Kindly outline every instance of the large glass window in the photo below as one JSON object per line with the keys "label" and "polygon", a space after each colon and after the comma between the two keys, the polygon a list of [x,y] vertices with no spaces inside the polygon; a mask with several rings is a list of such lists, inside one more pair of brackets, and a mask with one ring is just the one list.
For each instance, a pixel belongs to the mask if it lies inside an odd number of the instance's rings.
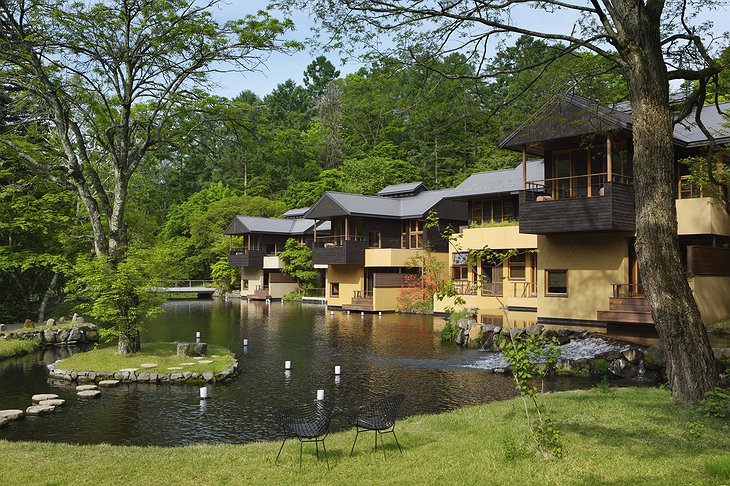
{"label": "large glass window", "polygon": [[509,278],[513,280],[525,280],[526,276],[526,253],[514,255],[509,259]]}
{"label": "large glass window", "polygon": [[339,297],[340,294],[339,283],[335,282],[331,282],[333,283],[330,283],[330,296],[333,297]]}
{"label": "large glass window", "polygon": [[498,222],[511,219],[516,219],[516,209],[511,198],[504,199],[502,198],[492,198],[490,199],[475,200],[470,202],[471,207],[470,222],[471,225],[480,225],[491,221]]}

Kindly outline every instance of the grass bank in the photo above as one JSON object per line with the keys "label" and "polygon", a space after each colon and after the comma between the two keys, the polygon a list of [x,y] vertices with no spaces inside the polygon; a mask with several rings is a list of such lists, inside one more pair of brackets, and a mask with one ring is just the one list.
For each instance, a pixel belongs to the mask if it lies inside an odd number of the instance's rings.
{"label": "grass bank", "polygon": [[36,340],[6,339],[0,339],[0,359],[9,358],[29,354],[37,349],[38,343]]}
{"label": "grass bank", "polygon": [[[520,412],[521,404],[515,400],[470,407],[438,415],[411,417],[398,423],[398,435],[404,450],[401,456],[387,436],[388,458],[372,451],[372,435],[361,438],[354,456],[348,457],[355,432],[347,431],[331,435],[326,442],[332,468],[328,472],[323,461],[316,463],[312,444],[305,444],[303,467],[298,466],[298,442],[288,441],[278,465],[274,461],[280,442],[240,445],[203,445],[174,448],[70,445],[46,443],[15,443],[0,441],[0,455],[3,459],[3,482],[10,484],[106,484],[141,485],[258,484],[357,485],[361,484],[452,485],[506,484],[531,485],[645,485],[714,485],[730,483],[730,421],[702,417],[696,410],[675,404],[665,390],[632,388],[612,390],[609,394],[598,390],[557,393],[546,396],[544,402],[563,434],[565,457],[559,460],[543,461],[521,452],[519,445],[524,437],[524,419]],[[240,417],[240,427],[246,427],[246,419]],[[12,426],[34,426],[38,424],[19,423]],[[78,458],[72,461],[60,458]]]}
{"label": "grass bank", "polygon": [[211,372],[215,373],[225,371],[234,363],[235,358],[229,350],[223,347],[208,344],[208,359],[214,362],[202,364],[191,358],[183,358],[176,356],[176,343],[143,343],[141,352],[126,356],[118,355],[116,346],[96,349],[85,353],[79,353],[61,361],[57,366],[65,370],[76,371],[114,372],[126,368],[139,368],[142,363],[154,363],[159,365],[150,372],[170,372],[166,368],[179,366],[183,363],[195,362],[194,366],[185,366],[183,370],[198,373]]}

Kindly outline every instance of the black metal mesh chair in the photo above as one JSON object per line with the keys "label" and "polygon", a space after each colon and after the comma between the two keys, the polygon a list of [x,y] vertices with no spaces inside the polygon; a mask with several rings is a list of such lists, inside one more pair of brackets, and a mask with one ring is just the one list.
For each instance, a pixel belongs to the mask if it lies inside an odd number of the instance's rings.
{"label": "black metal mesh chair", "polygon": [[300,455],[299,462],[301,468],[302,458],[302,446],[304,442],[315,442],[317,459],[319,456],[319,443],[322,443],[325,458],[329,469],[327,453],[324,441],[329,432],[330,423],[333,417],[342,411],[332,403],[322,400],[312,402],[275,412],[275,419],[284,432],[284,438],[275,462],[277,463],[287,438],[297,438],[300,442]]}
{"label": "black metal mesh chair", "polygon": [[395,430],[397,415],[401,405],[404,400],[405,395],[401,393],[391,395],[375,400],[352,411],[349,417],[349,423],[356,427],[356,436],[351,451],[352,456],[360,432],[371,431],[375,431],[375,450],[377,450],[378,444],[378,438],[380,435],[381,447],[383,448],[384,458],[386,457],[386,452],[383,446],[383,434],[392,433],[399,450],[402,454],[402,450],[397,438]]}

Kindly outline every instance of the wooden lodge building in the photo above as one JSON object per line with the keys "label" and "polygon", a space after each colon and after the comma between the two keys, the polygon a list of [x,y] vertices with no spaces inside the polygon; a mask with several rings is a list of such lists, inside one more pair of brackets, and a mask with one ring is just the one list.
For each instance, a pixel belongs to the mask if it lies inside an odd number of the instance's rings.
{"label": "wooden lodge building", "polygon": [[[579,327],[640,340],[653,334],[653,322],[643,294],[634,248],[635,232],[631,115],[627,106],[605,107],[576,96],[565,96],[544,106],[533,122],[511,133],[500,146],[523,153],[523,162],[517,168],[473,174],[454,189],[430,191],[420,182],[385,187],[376,197],[327,191],[311,208],[290,211],[284,219],[236,217],[225,233],[242,237],[242,246],[231,250],[230,264],[241,268],[242,296],[265,289],[274,298],[295,289],[297,285],[280,272],[281,264],[275,256],[290,236],[312,245],[315,267],[326,268],[325,294],[328,306],[344,310],[374,312],[396,310],[399,291],[414,270],[412,261],[428,247],[434,257],[447,263],[449,276],[468,307],[478,307],[482,321],[504,324],[502,308],[507,308],[512,325],[541,324]],[[691,287],[706,323],[730,316],[730,218],[721,200],[707,196],[689,182],[689,168],[677,161],[674,172],[679,242]],[[675,125],[675,152],[678,159],[703,154],[710,142],[692,121]],[[703,110],[703,122],[720,144],[730,143],[730,127],[714,109]],[[496,250],[525,250],[501,263],[473,261],[468,254],[487,247]],[[433,210],[443,227],[459,228],[459,234],[449,243],[437,230],[423,227],[426,218]],[[434,302],[434,311],[438,314],[455,305],[452,298]],[[727,156],[717,162],[729,163]]]}

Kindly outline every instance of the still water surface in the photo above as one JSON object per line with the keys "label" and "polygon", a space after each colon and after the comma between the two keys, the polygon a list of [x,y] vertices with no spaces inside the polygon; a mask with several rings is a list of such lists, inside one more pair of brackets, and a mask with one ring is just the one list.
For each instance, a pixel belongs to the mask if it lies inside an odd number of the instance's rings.
{"label": "still water surface", "polygon": [[[481,352],[442,344],[434,328],[435,317],[391,314],[382,316],[336,313],[331,317],[323,306],[297,303],[196,300],[166,302],[163,313],[146,325],[142,341],[170,341],[193,340],[196,331],[201,331],[204,341],[228,347],[238,355],[240,374],[233,383],[212,385],[210,401],[198,400],[198,386],[133,384],[103,391],[101,400],[78,401],[73,385],[48,382],[45,364],[57,358],[57,351],[0,362],[0,409],[28,407],[32,394],[51,392],[68,401],[62,412],[12,423],[0,432],[0,438],[12,440],[45,440],[78,443],[100,443],[146,445],[181,445],[199,443],[239,443],[274,439],[280,437],[271,413],[275,410],[314,399],[318,389],[324,389],[327,398],[346,410],[375,395],[397,392],[406,393],[401,416],[442,411],[515,396],[512,379],[473,367],[485,355]],[[590,387],[595,382],[578,378],[557,378],[549,384],[553,390]],[[337,382],[333,371],[335,364],[342,367],[342,376]],[[292,361],[292,371],[287,374],[283,370],[286,359]],[[348,427],[341,417],[332,427],[339,429]],[[248,338],[249,346],[244,350],[243,338]]]}

